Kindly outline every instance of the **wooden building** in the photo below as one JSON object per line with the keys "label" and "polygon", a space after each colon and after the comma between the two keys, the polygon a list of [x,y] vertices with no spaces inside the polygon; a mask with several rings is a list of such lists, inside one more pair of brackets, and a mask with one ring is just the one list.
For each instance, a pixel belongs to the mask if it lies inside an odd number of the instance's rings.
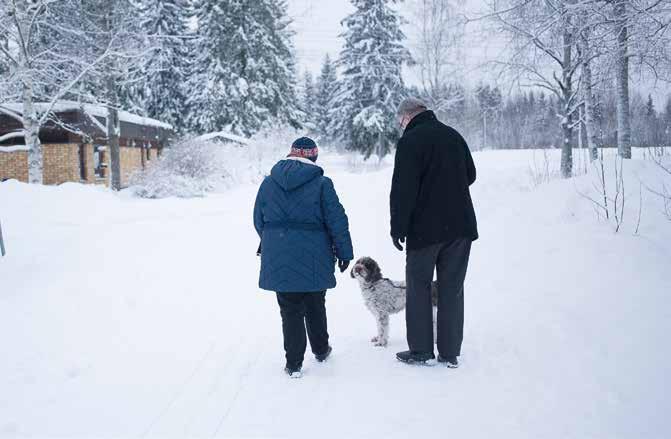
{"label": "wooden building", "polygon": [[[53,185],[70,182],[109,184],[110,157],[107,143],[106,128],[107,109],[103,106],[90,105],[73,102],[59,102],[53,109],[53,117],[41,129],[39,135],[42,144],[43,158],[43,183]],[[132,174],[145,168],[150,162],[158,157],[172,135],[172,127],[168,124],[155,120],[120,111],[120,157],[122,186],[126,186]],[[0,181],[8,179],[16,179],[28,182],[28,153],[23,137],[14,137],[9,133],[21,133],[22,125],[19,120],[0,111],[0,138],[7,137],[0,145]],[[22,104],[1,104],[0,106],[20,115],[22,108]],[[46,104],[36,104],[37,112],[46,108]]]}

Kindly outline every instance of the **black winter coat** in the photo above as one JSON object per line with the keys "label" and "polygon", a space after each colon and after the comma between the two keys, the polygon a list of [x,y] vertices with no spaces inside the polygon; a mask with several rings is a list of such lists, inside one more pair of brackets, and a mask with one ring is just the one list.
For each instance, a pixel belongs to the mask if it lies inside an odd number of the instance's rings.
{"label": "black winter coat", "polygon": [[476,178],[476,171],[470,151],[466,142],[456,130],[440,122],[432,111],[426,111],[413,118],[406,128],[397,146],[390,198],[391,228],[391,237],[406,237],[408,250],[420,249],[430,245],[450,241],[457,238],[469,238],[474,241],[478,238],[477,223],[469,188]]}

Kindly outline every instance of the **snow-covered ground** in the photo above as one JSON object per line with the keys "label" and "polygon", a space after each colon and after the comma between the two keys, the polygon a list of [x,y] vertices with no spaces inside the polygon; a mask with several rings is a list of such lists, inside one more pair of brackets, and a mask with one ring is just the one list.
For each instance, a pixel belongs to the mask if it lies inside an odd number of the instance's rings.
{"label": "snow-covered ground", "polygon": [[[671,436],[670,404],[671,358],[667,337],[671,332],[671,224],[662,213],[663,203],[644,189],[639,234],[635,235],[638,213],[639,178],[652,187],[660,182],[663,174],[649,161],[626,162],[626,209],[623,227],[616,235],[611,225],[597,219],[593,205],[578,193],[593,194],[594,176],[552,181],[530,189],[531,151],[475,153],[479,181],[472,187],[482,236],[474,245],[466,289],[466,327],[461,369],[410,367],[396,362],[394,353],[405,348],[403,315],[393,317],[389,348],[374,348],[369,341],[376,327],[362,303],[356,283],[344,274],[326,300],[334,355],[325,365],[307,356],[303,380],[288,380],[283,373],[280,319],[274,295],[257,290],[257,240],[250,221],[256,187],[248,185],[199,199],[144,200],[70,183],[59,187],[39,187],[10,182],[0,184],[0,213],[8,254],[0,264],[0,437],[345,437],[662,438]],[[404,259],[388,239],[388,192],[391,168],[376,169],[330,155],[321,161],[334,182],[350,217],[356,256],[374,256],[390,278],[402,278]]]}

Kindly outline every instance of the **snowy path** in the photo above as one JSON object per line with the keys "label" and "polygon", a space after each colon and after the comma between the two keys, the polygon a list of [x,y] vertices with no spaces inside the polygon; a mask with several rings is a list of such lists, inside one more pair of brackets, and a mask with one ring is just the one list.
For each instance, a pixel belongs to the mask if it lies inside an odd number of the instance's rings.
{"label": "snowy path", "polygon": [[[368,343],[375,324],[362,304],[356,284],[344,274],[327,301],[334,356],[324,365],[307,356],[303,381],[284,377],[279,313],[273,295],[257,291],[257,239],[249,221],[256,187],[247,186],[198,200],[137,200],[75,185],[44,189],[11,183],[0,184],[0,208],[9,254],[0,264],[0,437],[402,437],[433,435],[463,437],[666,437],[671,434],[668,387],[671,358],[665,338],[671,330],[670,291],[671,231],[652,200],[648,202],[639,237],[628,231],[614,235],[608,226],[597,222],[589,205],[577,195],[574,184],[590,185],[588,180],[550,183],[533,191],[527,190],[529,156],[525,152],[476,153],[479,175],[474,191],[482,239],[475,244],[466,289],[466,330],[461,369],[407,367],[394,361],[394,353],[405,347],[402,314],[392,318],[390,347],[379,350]],[[350,174],[336,158],[325,161],[350,217],[356,256],[375,256],[388,277],[402,278],[404,258],[389,243],[387,202],[390,168],[367,174]],[[653,172],[638,161],[631,172]]]}

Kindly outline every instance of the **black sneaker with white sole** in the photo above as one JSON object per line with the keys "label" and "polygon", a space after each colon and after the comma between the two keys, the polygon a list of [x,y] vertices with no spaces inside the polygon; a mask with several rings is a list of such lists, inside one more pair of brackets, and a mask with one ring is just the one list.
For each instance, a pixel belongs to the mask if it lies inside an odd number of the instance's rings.
{"label": "black sneaker with white sole", "polygon": [[459,364],[458,360],[456,356],[446,357],[441,357],[439,354],[437,361],[439,361],[437,362],[445,365],[449,368],[458,368]]}
{"label": "black sneaker with white sole", "polygon": [[326,352],[322,354],[316,354],[315,357],[318,362],[325,362],[332,352],[332,347],[330,346],[328,346],[328,348]]}
{"label": "black sneaker with white sole", "polygon": [[404,351],[396,354],[396,358],[400,361],[407,364],[420,365],[424,365],[431,366],[435,364],[435,357],[433,353],[428,353],[408,351]]}
{"label": "black sneaker with white sole", "polygon": [[301,378],[302,376],[301,368],[300,367],[296,368],[287,366],[284,370],[287,375],[291,378]]}

